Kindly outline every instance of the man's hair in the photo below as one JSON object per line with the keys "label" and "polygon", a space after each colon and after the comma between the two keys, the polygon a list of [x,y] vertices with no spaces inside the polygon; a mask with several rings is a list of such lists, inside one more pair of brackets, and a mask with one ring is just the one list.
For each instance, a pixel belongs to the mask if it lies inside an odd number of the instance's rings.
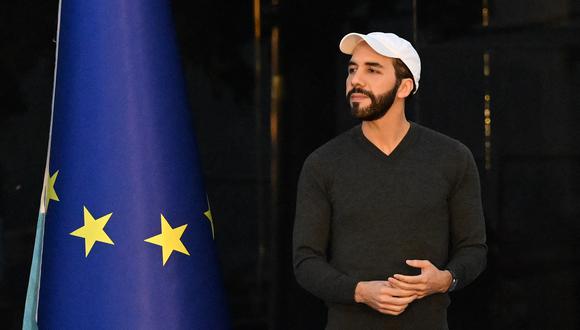
{"label": "man's hair", "polygon": [[406,99],[411,99],[416,89],[416,84],[412,74],[408,67],[403,63],[403,61],[398,58],[394,58],[393,64],[395,71],[395,76],[396,78],[399,82],[407,78],[411,79],[413,82],[413,88],[411,92],[407,97]]}

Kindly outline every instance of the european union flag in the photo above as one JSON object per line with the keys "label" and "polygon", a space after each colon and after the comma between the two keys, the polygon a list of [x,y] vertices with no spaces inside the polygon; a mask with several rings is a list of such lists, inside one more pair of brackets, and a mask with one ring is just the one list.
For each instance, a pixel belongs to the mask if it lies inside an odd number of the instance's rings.
{"label": "european union flag", "polygon": [[[229,326],[221,277],[214,248],[212,216],[202,181],[173,25],[169,0],[62,0],[60,6],[52,125],[43,206],[46,211],[42,236],[42,213],[37,244],[42,255],[38,270],[40,279],[39,286],[32,280],[29,298],[38,293],[37,323],[40,328],[53,329],[223,329]],[[29,301],[27,311],[34,311],[34,301]],[[37,275],[33,266],[32,279]],[[25,321],[25,327],[34,325]]]}

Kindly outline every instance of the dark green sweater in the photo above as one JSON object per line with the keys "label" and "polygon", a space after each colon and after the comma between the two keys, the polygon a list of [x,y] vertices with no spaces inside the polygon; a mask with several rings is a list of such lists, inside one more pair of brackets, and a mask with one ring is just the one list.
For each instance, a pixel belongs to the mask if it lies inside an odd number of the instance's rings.
{"label": "dark green sweater", "polygon": [[298,282],[306,289],[324,301],[329,308],[327,329],[447,329],[446,313],[449,300],[448,294],[435,294],[414,302],[399,316],[384,315],[354,301],[355,286],[359,281],[384,280],[395,273],[417,275],[420,271],[404,264],[407,259],[427,259],[440,269],[449,269],[457,276],[459,289],[472,282],[485,268],[486,260],[485,227],[482,210],[478,172],[471,152],[460,142],[412,122],[409,131],[391,155],[387,156],[365,138],[359,125],[335,138],[315,151],[306,159],[299,179],[293,241],[295,274]]}

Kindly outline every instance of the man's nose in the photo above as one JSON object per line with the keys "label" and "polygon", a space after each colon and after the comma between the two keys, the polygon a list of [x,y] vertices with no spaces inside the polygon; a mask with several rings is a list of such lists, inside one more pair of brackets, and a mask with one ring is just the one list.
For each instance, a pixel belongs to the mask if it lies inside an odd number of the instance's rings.
{"label": "man's nose", "polygon": [[360,86],[364,86],[364,80],[358,70],[351,74],[351,76],[350,83],[352,87]]}

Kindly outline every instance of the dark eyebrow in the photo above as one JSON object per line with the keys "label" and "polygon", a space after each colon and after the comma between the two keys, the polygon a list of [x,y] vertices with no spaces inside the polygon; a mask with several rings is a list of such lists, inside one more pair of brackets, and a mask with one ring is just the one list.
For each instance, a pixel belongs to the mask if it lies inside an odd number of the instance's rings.
{"label": "dark eyebrow", "polygon": [[376,62],[365,62],[365,65],[368,66],[380,68],[382,68],[384,67],[380,64]]}
{"label": "dark eyebrow", "polygon": [[[365,62],[364,64],[367,66],[378,68],[385,68],[382,65],[377,62]],[[358,66],[358,64],[357,63],[353,61],[349,61],[349,66],[353,65]]]}

